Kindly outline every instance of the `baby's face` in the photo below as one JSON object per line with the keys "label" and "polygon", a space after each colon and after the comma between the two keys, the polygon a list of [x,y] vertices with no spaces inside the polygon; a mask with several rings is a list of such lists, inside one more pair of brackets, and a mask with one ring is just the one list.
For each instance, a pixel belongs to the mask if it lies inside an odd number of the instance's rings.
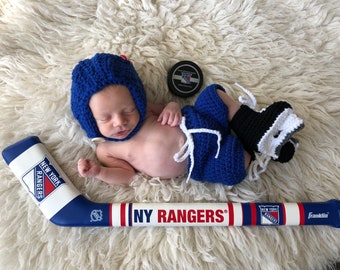
{"label": "baby's face", "polygon": [[106,87],[99,92],[93,95],[90,100],[89,106],[96,121],[98,128],[102,135],[109,138],[122,140],[128,136],[136,127],[140,119],[140,115],[128,88],[121,85],[111,85]]}

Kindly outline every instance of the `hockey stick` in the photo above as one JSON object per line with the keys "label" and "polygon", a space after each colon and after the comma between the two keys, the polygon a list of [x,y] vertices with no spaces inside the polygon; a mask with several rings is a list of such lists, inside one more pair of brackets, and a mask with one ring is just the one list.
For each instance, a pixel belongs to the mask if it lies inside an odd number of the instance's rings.
{"label": "hockey stick", "polygon": [[2,155],[6,162],[47,218],[56,225],[65,226],[113,226],[117,227],[134,226],[239,226],[318,225],[326,225],[340,228],[340,201],[335,199],[324,202],[286,203],[111,203],[95,203],[85,198],[74,186],[47,150],[38,137],[31,136],[3,149]]}

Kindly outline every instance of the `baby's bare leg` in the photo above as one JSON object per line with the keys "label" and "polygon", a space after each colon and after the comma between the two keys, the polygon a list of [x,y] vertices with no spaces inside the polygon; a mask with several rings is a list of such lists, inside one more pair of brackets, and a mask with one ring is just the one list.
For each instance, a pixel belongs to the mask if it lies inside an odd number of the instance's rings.
{"label": "baby's bare leg", "polygon": [[228,117],[228,119],[230,122],[236,113],[240,108],[240,104],[237,102],[236,102],[223,91],[221,90],[217,90],[217,92],[222,101],[225,103],[228,108],[228,113],[229,111]]}

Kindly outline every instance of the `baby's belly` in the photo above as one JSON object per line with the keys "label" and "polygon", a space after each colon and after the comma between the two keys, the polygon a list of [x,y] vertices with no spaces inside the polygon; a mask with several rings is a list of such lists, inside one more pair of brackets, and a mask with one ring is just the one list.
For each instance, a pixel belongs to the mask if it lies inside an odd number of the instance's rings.
{"label": "baby's belly", "polygon": [[133,166],[138,170],[152,177],[169,178],[173,178],[184,174],[187,170],[187,159],[182,162],[177,162],[174,160],[174,156],[182,147],[186,140],[185,136],[179,127],[159,126],[155,126],[155,130],[139,145],[142,154],[135,160]]}
{"label": "baby's belly", "polygon": [[178,163],[174,161],[170,160],[166,161],[163,160],[163,162],[150,162],[147,166],[140,170],[142,172],[152,177],[159,177],[163,179],[168,179],[177,177],[187,172],[187,160]]}

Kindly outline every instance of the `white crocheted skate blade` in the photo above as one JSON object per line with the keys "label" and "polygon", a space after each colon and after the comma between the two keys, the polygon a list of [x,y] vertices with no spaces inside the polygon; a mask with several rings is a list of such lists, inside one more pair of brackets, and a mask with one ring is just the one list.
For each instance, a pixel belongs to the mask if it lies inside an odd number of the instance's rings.
{"label": "white crocheted skate blade", "polygon": [[270,128],[264,135],[261,139],[257,146],[260,153],[264,155],[269,156],[274,159],[278,158],[281,149],[284,144],[289,141],[292,135],[303,128],[304,126],[303,120],[296,115],[291,108],[286,108],[277,118],[273,124]]}

